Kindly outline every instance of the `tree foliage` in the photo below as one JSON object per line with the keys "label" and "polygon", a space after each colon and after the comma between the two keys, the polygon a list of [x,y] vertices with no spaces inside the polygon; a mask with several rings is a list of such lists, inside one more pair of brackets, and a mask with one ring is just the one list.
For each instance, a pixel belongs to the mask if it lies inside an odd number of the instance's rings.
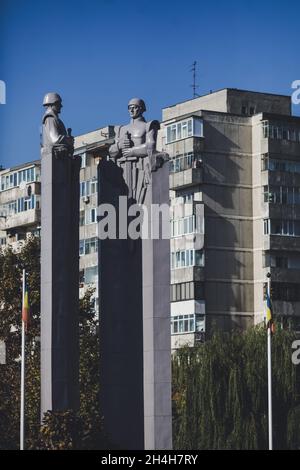
{"label": "tree foliage", "polygon": [[[173,359],[173,416],[174,448],[179,449],[266,449],[268,445],[268,422],[267,367],[267,350],[266,329],[259,327],[254,327],[243,333],[215,333],[211,339],[195,348],[185,348],[178,350]],[[273,403],[274,447],[278,449],[292,449],[300,447],[300,396],[299,369],[291,362],[293,333],[278,329],[272,339],[273,371]]]}
{"label": "tree foliage", "polygon": [[15,252],[9,247],[0,253],[0,339],[6,342],[6,365],[0,365],[1,376],[0,381],[0,449],[18,449],[19,443],[20,390],[21,315],[22,301],[22,273],[23,267],[28,274],[28,278],[30,305],[30,325],[26,341],[26,427],[25,434],[26,438],[25,447],[33,449],[66,449],[75,448],[90,449],[103,448],[106,444],[103,434],[99,403],[99,366],[98,321],[95,315],[92,298],[94,292],[90,289],[80,301],[79,335],[80,347],[80,409],[78,413],[70,410],[65,413],[45,413],[42,428],[40,424],[40,267],[40,243],[38,238],[31,237],[20,251]]}

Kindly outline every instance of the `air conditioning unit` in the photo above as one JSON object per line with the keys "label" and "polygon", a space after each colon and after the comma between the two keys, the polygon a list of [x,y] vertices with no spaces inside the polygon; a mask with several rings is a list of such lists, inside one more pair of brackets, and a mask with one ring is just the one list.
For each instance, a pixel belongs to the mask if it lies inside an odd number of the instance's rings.
{"label": "air conditioning unit", "polygon": [[90,197],[88,196],[84,196],[83,198],[83,202],[87,204],[90,202]]}

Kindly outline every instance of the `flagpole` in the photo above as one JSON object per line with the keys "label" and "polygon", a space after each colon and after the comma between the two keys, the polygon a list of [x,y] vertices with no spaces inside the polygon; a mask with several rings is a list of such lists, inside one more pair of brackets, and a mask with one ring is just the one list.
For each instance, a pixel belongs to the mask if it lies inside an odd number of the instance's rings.
{"label": "flagpole", "polygon": [[[21,390],[20,413],[20,450],[24,450],[24,422],[25,400],[25,338],[25,322],[22,317],[22,336],[21,359]],[[22,290],[22,309],[23,309],[25,297],[25,280],[26,276],[25,269],[23,269]]]}
{"label": "flagpole", "polygon": [[[271,327],[271,321],[269,321],[267,327],[267,351],[268,373],[268,428],[269,434],[268,438],[269,442],[269,450],[273,450],[273,425],[272,420],[273,422],[272,409],[272,371],[271,340],[272,336]],[[271,291],[270,287],[271,281],[271,275],[269,272],[267,275],[268,280],[268,284],[267,286],[269,299],[271,299]]]}

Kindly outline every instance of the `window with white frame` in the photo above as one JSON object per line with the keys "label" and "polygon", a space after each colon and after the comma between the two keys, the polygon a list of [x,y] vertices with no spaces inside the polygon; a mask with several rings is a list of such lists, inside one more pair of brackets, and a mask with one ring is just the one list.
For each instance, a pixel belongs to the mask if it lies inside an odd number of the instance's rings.
{"label": "window with white frame", "polygon": [[1,176],[0,181],[0,190],[2,191],[13,188],[19,186],[21,182],[30,183],[36,181],[36,169],[35,167],[31,167],[22,170],[16,171],[12,173],[6,174]]}
{"label": "window with white frame", "polygon": [[296,127],[293,127],[293,124],[289,125],[288,123],[286,124],[270,123],[267,119],[262,122],[262,135],[264,138],[268,138],[280,140],[286,140],[296,142],[300,142],[300,129]]}
{"label": "window with white frame", "polygon": [[264,202],[268,202],[276,204],[283,204],[281,205],[289,204],[293,204],[297,205],[300,204],[300,188],[295,186],[284,186],[280,185],[280,186],[271,185],[269,186],[264,186]]}
{"label": "window with white frame", "polygon": [[171,334],[177,334],[192,333],[200,331],[205,331],[205,316],[200,314],[185,314],[181,315],[171,316]]}
{"label": "window with white frame", "polygon": [[278,235],[285,236],[292,236],[296,237],[300,236],[300,220],[275,219],[264,219],[264,234]]}
{"label": "window with white frame", "polygon": [[195,221],[195,217],[196,216],[192,215],[190,216],[178,219],[172,219],[171,222],[171,237],[176,238],[174,237],[182,236],[182,235],[194,233],[196,230]]}
{"label": "window with white frame", "polygon": [[85,181],[81,181],[80,184],[80,197],[90,196],[96,193],[97,193],[97,179],[93,178],[93,179]]}
{"label": "window with white frame", "polygon": [[96,223],[96,208],[92,208],[90,209],[85,211],[85,223],[86,225],[94,223]]}
{"label": "window with white frame", "polygon": [[92,253],[96,253],[98,250],[98,241],[97,237],[93,237],[91,238],[79,240],[79,252],[80,256],[85,255],[91,254]]}
{"label": "window with white frame", "polygon": [[176,269],[195,266],[204,266],[204,252],[205,251],[201,250],[188,249],[188,250],[177,251],[171,253],[171,269]]}
{"label": "window with white frame", "polygon": [[190,137],[203,137],[203,120],[199,118],[194,117],[190,117],[190,118],[173,123],[166,126],[166,144],[167,144],[183,139]]}

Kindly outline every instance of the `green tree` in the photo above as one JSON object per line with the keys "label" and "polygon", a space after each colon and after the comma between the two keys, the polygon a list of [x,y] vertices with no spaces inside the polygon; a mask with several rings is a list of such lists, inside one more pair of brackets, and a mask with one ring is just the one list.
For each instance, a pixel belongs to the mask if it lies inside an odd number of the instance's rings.
{"label": "green tree", "polygon": [[80,409],[77,414],[70,410],[65,413],[47,413],[41,429],[40,424],[40,260],[40,240],[32,236],[17,253],[9,247],[0,253],[0,339],[6,342],[6,365],[0,365],[1,374],[0,381],[0,449],[17,449],[19,445],[20,387],[21,316],[22,300],[22,273],[23,267],[28,274],[28,279],[30,303],[30,325],[26,341],[26,448],[33,448],[65,449],[74,448],[93,449],[105,447],[106,441],[103,437],[99,403],[99,355],[98,324],[93,305],[93,291],[89,290],[80,301],[79,330],[80,352]]}
{"label": "green tree", "polygon": [[[211,339],[195,348],[184,348],[177,351],[173,358],[173,419],[174,445],[176,449],[266,449],[268,444],[267,389],[267,368],[266,329],[259,327],[254,327],[241,334],[237,332],[227,333],[216,332]],[[273,358],[273,401],[274,447],[278,449],[291,449],[300,447],[299,419],[300,411],[300,394],[299,371],[291,360],[291,346],[295,335],[289,331],[277,330],[272,340]]]}

